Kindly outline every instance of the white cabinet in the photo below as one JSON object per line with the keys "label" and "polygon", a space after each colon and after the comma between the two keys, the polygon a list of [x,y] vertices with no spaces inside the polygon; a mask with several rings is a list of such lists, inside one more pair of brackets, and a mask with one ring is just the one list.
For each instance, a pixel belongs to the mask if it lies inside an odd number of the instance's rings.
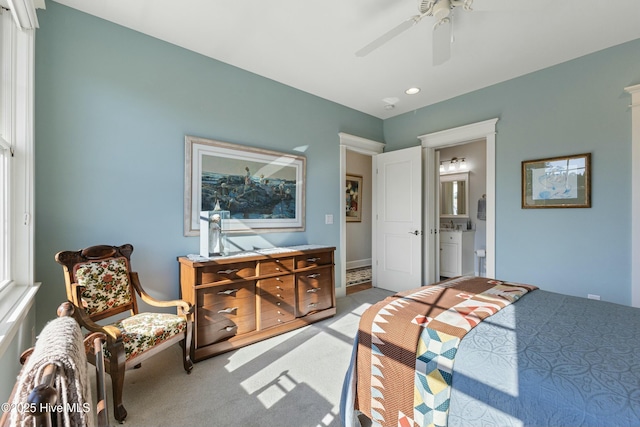
{"label": "white cabinet", "polygon": [[470,275],[474,273],[474,231],[440,231],[440,277],[452,277],[464,275]]}

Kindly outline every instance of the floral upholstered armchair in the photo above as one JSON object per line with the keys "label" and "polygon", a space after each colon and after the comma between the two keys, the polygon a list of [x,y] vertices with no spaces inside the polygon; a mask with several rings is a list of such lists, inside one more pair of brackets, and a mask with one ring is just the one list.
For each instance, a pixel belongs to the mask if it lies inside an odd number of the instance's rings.
{"label": "floral upholstered armchair", "polygon": [[[77,308],[74,315],[81,326],[92,332],[102,332],[106,334],[107,340],[104,353],[105,369],[112,378],[114,416],[119,422],[123,422],[127,415],[122,400],[125,370],[140,366],[142,361],[178,342],[182,345],[184,369],[190,374],[193,366],[190,356],[192,333],[192,307],[183,300],[160,301],[153,298],[142,289],[137,273],[130,270],[130,257],[134,247],[130,243],[118,247],[103,245],[89,247],[78,251],[62,251],[55,255],[56,261],[62,265],[66,284],[67,297]],[[136,295],[149,305],[157,307],[176,307],[178,314],[162,313],[139,313]],[[103,327],[96,322],[127,311],[131,315]]]}

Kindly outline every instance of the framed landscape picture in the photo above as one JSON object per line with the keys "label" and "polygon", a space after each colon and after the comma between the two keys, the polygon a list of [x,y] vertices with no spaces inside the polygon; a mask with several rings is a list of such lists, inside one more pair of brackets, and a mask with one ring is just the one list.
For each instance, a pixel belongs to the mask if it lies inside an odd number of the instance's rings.
{"label": "framed landscape picture", "polygon": [[576,155],[526,161],[522,161],[522,208],[591,208],[591,153]]}
{"label": "framed landscape picture", "polygon": [[303,231],[305,227],[305,187],[306,157],[190,136],[185,136],[185,193],[184,232],[185,236],[199,236],[199,212],[204,211],[213,211],[217,203],[220,209],[230,211],[228,231],[237,232]]}

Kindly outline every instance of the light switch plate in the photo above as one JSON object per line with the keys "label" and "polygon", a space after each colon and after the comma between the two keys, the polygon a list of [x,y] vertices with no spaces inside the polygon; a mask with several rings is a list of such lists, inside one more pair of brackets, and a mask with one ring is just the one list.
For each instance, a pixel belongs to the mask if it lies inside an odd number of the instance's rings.
{"label": "light switch plate", "polygon": [[325,224],[333,224],[333,215],[331,214],[326,214],[325,217]]}

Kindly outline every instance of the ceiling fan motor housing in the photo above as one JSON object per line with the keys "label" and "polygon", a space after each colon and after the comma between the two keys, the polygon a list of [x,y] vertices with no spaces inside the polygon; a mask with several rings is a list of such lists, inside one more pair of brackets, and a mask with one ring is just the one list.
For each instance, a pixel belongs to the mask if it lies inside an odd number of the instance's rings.
{"label": "ceiling fan motor housing", "polygon": [[433,10],[433,15],[437,20],[439,22],[446,18],[450,15],[451,11],[451,5],[449,0],[440,0],[434,5]]}

